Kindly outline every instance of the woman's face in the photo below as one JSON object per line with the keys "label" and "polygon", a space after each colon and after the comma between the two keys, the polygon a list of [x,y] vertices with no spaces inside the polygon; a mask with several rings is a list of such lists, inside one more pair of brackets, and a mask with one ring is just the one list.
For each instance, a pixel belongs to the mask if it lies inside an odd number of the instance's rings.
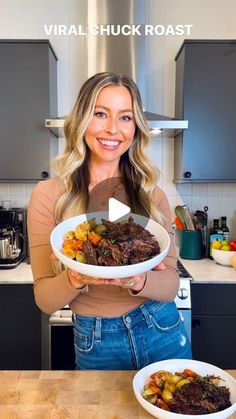
{"label": "woman's face", "polygon": [[107,86],[102,89],[98,95],[92,120],[85,134],[85,140],[91,152],[93,158],[98,161],[111,162],[118,162],[121,155],[127,151],[133,142],[136,125],[134,120],[132,100],[129,90],[123,86]]}

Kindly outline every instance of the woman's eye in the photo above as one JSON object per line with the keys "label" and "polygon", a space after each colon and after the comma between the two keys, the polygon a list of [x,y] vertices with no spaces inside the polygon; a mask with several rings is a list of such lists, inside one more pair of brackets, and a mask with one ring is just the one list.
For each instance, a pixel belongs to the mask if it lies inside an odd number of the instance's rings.
{"label": "woman's eye", "polygon": [[132,119],[133,118],[129,115],[123,115],[121,118],[122,120],[127,121],[131,121]]}
{"label": "woman's eye", "polygon": [[106,116],[105,112],[101,111],[96,111],[94,115],[98,117],[99,118],[105,118]]}

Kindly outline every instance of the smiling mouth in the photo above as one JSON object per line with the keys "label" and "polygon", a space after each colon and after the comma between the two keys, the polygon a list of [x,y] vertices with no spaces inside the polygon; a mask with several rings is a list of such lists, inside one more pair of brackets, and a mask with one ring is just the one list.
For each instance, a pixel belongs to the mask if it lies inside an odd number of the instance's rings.
{"label": "smiling mouth", "polygon": [[103,146],[107,148],[113,149],[118,147],[121,142],[122,141],[114,140],[107,140],[99,138],[97,138],[97,141]]}

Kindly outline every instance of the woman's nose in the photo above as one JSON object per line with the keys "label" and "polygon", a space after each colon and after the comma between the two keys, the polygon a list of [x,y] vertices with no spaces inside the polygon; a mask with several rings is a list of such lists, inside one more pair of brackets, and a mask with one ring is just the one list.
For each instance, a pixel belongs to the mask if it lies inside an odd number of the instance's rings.
{"label": "woman's nose", "polygon": [[114,118],[109,118],[108,122],[107,120],[106,131],[111,134],[116,134],[118,131],[118,127],[117,120]]}

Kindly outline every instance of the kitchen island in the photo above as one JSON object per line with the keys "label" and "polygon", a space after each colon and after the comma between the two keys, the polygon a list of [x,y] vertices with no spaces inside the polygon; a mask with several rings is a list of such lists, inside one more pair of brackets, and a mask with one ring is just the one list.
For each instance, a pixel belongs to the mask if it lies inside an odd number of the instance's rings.
{"label": "kitchen island", "polygon": [[[132,388],[132,380],[136,371],[18,371],[0,371],[0,417],[11,419],[75,419],[79,418],[84,419],[146,419],[153,417],[140,406],[135,397]],[[236,370],[227,371],[236,378]],[[236,419],[236,413],[231,418]]]}

